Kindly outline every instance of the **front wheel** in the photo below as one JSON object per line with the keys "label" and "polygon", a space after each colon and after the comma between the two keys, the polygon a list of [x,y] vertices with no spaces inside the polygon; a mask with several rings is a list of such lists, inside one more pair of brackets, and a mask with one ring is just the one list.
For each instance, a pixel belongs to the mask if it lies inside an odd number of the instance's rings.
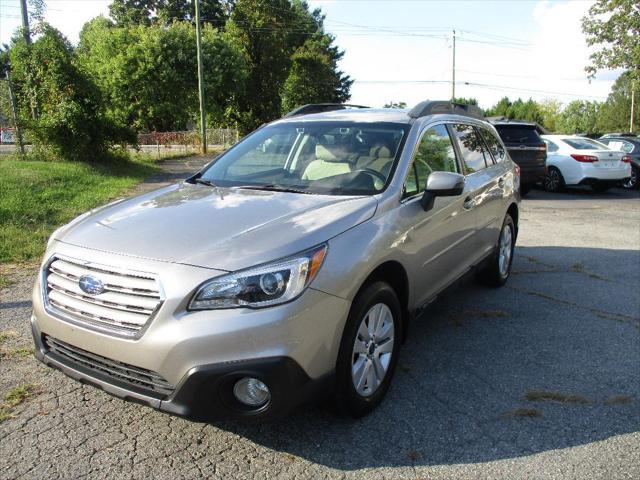
{"label": "front wheel", "polygon": [[504,220],[503,224],[495,251],[491,257],[487,266],[479,272],[479,278],[481,282],[489,286],[500,287],[506,283],[510,275],[516,238],[515,224],[511,216],[507,214]]}
{"label": "front wheel", "polygon": [[346,324],[341,342],[336,369],[337,381],[335,398],[338,408],[356,418],[366,415],[380,404],[388,389],[395,370],[402,335],[401,308],[397,295],[389,284],[379,281],[367,285],[355,298]]}

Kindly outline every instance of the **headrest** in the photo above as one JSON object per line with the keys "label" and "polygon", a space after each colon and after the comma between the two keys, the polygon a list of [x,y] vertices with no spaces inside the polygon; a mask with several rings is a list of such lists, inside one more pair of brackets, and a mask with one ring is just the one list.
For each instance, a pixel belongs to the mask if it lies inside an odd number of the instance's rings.
{"label": "headrest", "polygon": [[[317,144],[315,150],[317,159],[327,162],[340,162],[343,161],[334,154],[329,148],[331,147],[325,145]],[[339,153],[338,151],[334,153]]]}
{"label": "headrest", "polygon": [[370,157],[378,158],[383,157],[391,157],[391,153],[390,149],[383,145],[384,146],[375,146],[370,149]]}

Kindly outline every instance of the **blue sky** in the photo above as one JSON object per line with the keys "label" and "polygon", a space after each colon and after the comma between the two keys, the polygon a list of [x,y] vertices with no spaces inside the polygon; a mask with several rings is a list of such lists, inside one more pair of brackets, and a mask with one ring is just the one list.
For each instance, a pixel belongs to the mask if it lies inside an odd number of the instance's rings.
{"label": "blue sky", "polygon": [[[390,101],[403,101],[412,104],[427,98],[447,98],[451,96],[452,30],[457,30],[456,55],[456,92],[458,96],[477,97],[484,108],[490,106],[503,96],[542,99],[555,98],[565,103],[577,98],[604,100],[619,72],[605,72],[589,82],[584,72],[590,50],[586,45],[580,29],[580,20],[593,1],[505,0],[501,1],[351,0],[310,0],[312,7],[321,7],[326,16],[326,28],[336,36],[336,42],[346,53],[340,67],[356,81],[352,89],[352,102],[379,107]],[[96,15],[107,13],[110,0],[48,0],[47,20],[76,43],[83,23]],[[19,24],[18,0],[0,0],[0,39],[5,44]]]}

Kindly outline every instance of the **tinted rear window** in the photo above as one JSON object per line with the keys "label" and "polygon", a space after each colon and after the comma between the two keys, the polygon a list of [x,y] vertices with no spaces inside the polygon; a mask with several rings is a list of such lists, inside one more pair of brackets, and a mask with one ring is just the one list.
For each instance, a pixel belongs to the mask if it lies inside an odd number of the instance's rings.
{"label": "tinted rear window", "polygon": [[530,144],[540,144],[542,141],[534,126],[510,125],[495,125],[496,128],[502,138],[503,142],[507,143]]}
{"label": "tinted rear window", "polygon": [[610,148],[596,141],[585,138],[577,138],[575,139],[562,139],[565,143],[578,150],[595,150],[608,149]]}

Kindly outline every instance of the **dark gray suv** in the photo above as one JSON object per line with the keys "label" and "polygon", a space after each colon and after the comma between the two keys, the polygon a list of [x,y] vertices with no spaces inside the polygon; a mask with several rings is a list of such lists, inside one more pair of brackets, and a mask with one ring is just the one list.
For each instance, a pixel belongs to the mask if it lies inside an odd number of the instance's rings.
{"label": "dark gray suv", "polygon": [[55,232],[50,239],[33,296],[32,326],[37,358],[74,378],[117,396],[198,421],[216,418],[262,418],[283,415],[294,406],[332,392],[339,405],[353,416],[363,416],[381,402],[391,381],[409,321],[454,281],[475,268],[487,284],[501,287],[509,277],[518,228],[519,172],[494,129],[474,107],[427,100],[411,110],[379,110],[332,105],[307,105],[251,134],[188,180],[90,211]]}

